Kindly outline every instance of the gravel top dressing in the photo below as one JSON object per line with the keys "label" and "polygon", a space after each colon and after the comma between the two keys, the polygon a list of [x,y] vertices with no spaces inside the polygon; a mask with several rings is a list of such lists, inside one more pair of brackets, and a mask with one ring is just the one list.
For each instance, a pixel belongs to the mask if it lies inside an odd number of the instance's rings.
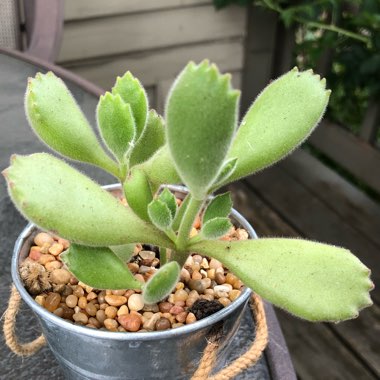
{"label": "gravel top dressing", "polygon": [[[41,306],[58,316],[72,323],[91,328],[122,332],[136,332],[161,331],[193,323],[214,313],[227,306],[241,294],[243,284],[238,278],[227,270],[219,261],[196,254],[189,256],[181,273],[180,279],[172,293],[160,303],[145,305],[140,290],[133,289],[111,290],[98,290],[78,281],[66,268],[59,255],[71,245],[67,240],[44,232],[39,232],[34,239],[35,245],[30,247],[29,255],[20,266],[20,274],[27,290]],[[127,264],[136,279],[144,283],[158,270],[160,264],[158,248],[152,246],[136,244],[133,257]],[[233,227],[221,240],[248,240],[248,234],[244,229]],[[200,218],[197,218],[192,231],[194,237],[200,229]]]}

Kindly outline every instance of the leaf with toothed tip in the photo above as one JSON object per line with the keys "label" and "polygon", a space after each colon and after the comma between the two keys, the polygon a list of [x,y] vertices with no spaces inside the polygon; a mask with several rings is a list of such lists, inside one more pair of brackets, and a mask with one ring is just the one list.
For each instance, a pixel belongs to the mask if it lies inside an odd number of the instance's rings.
{"label": "leaf with toothed tip", "polygon": [[175,165],[181,178],[189,189],[195,199],[203,199],[217,176],[228,152],[237,123],[238,103],[240,92],[231,88],[230,75],[221,75],[215,65],[210,65],[208,61],[204,61],[197,66],[192,62],[188,64],[175,81],[167,99],[166,112],[168,146]]}
{"label": "leaf with toothed tip", "polygon": [[169,208],[166,203],[165,203],[159,199],[154,199],[148,206],[148,212],[150,219],[155,226],[159,229],[163,231],[167,230],[171,227],[172,221],[172,216]]}
{"label": "leaf with toothed tip", "polygon": [[[23,215],[39,226],[73,242],[90,246],[104,246],[119,245],[131,243],[148,243],[171,248],[172,244],[165,235],[149,224],[143,221],[134,214],[131,209],[124,206],[114,197],[90,179],[61,160],[46,153],[40,153],[27,156],[13,156],[10,167],[4,173],[8,182],[9,193],[13,201]],[[45,179],[42,187],[41,178]]]}
{"label": "leaf with toothed tip", "polygon": [[204,255],[213,257],[220,261],[249,287],[265,299],[299,317],[312,321],[340,321],[355,318],[360,310],[373,304],[368,293],[374,287],[369,277],[370,271],[349,250],[329,245],[298,239],[268,238],[263,239],[240,241],[204,241],[192,244],[189,249]]}
{"label": "leaf with toothed tip", "polygon": [[144,129],[147,121],[148,115],[148,101],[146,93],[143,86],[141,84],[138,79],[136,79],[129,71],[122,77],[118,77],[114,86],[112,89],[112,94],[116,95],[117,93],[121,97],[124,102],[130,105],[133,115],[135,122],[136,127],[136,131],[135,140],[137,141]]}
{"label": "leaf with toothed tip", "polygon": [[176,199],[173,193],[167,188],[165,188],[160,194],[158,199],[165,203],[168,207],[171,213],[172,218],[174,218],[177,210],[177,206]]}
{"label": "leaf with toothed tip", "polygon": [[179,279],[180,275],[180,267],[178,263],[173,261],[166,264],[159,269],[149,280],[146,284],[143,289],[143,294],[144,302],[148,304],[156,303],[162,300],[169,295],[176,285]]}
{"label": "leaf with toothed tip", "polygon": [[135,134],[135,123],[130,104],[124,103],[120,96],[107,92],[106,94],[100,97],[97,108],[97,117],[98,127],[102,138],[108,148],[120,163],[124,163],[128,152],[130,151],[133,145]]}
{"label": "leaf with toothed tip", "polygon": [[157,114],[154,110],[150,110],[147,123],[142,135],[136,143],[131,154],[130,159],[130,167],[144,162],[148,160],[165,142],[165,138],[164,121],[162,117]]}
{"label": "leaf with toothed tip", "polygon": [[113,290],[122,289],[141,289],[141,283],[135,279],[133,275],[125,263],[119,259],[117,255],[109,248],[105,247],[90,247],[73,244],[71,244],[70,248],[61,255],[61,259],[67,266],[70,272],[79,280],[89,286],[99,289],[109,289]]}
{"label": "leaf with toothed tip", "polygon": [[232,207],[232,201],[231,197],[230,192],[225,192],[227,193],[217,195],[211,200],[206,209],[203,216],[203,223],[205,223],[209,220],[218,217],[226,218],[230,214]]}
{"label": "leaf with toothed tip", "polygon": [[201,234],[205,239],[211,240],[213,239],[217,239],[227,234],[229,230],[230,230],[232,226],[231,222],[228,218],[224,217],[214,217],[216,218],[209,219],[202,225]]}
{"label": "leaf with toothed tip", "polygon": [[25,98],[25,110],[30,125],[39,138],[50,147],[62,155],[71,159],[89,163],[100,167],[118,177],[118,168],[116,164],[105,152],[99,143],[96,136],[72,95],[62,80],[54,75],[51,71],[46,74],[38,73],[35,78],[29,78]]}
{"label": "leaf with toothed tip", "polygon": [[320,121],[325,111],[331,91],[325,89],[326,81],[318,76],[313,74],[311,70],[302,72],[296,68],[269,84],[257,98],[246,114],[238,130],[228,156],[238,158],[236,170],[224,183],[228,183],[256,172],[280,160],[286,156],[307,138]]}

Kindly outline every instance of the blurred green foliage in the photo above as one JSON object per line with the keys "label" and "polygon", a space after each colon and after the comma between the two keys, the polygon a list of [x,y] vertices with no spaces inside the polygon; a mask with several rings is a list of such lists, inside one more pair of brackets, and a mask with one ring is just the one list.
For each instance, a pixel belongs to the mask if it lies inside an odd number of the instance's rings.
{"label": "blurred green foliage", "polygon": [[333,89],[328,111],[329,118],[349,128],[352,132],[357,133],[366,110],[370,101],[380,101],[380,0],[363,0],[345,1],[337,0],[297,1],[275,0],[214,0],[215,7],[220,8],[232,4],[260,6],[278,13],[285,26],[295,28],[296,48],[294,56],[295,63],[301,68],[317,67],[324,55],[331,53],[331,69],[326,75],[329,88]]}

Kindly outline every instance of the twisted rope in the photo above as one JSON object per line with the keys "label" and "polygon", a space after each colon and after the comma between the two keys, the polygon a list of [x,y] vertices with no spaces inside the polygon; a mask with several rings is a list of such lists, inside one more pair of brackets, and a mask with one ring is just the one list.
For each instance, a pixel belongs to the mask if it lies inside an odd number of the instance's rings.
{"label": "twisted rope", "polygon": [[8,307],[4,315],[4,322],[3,329],[4,333],[5,341],[8,347],[16,354],[20,356],[30,356],[34,354],[41,348],[45,345],[46,341],[43,335],[40,336],[33,341],[28,343],[19,343],[17,337],[16,338],[15,325],[16,317],[20,307],[21,297],[19,293],[13,284],[11,290],[11,295],[9,300]]}
{"label": "twisted rope", "polygon": [[218,344],[218,339],[211,339],[206,348],[198,368],[191,380],[229,380],[256,363],[261,356],[268,342],[268,332],[264,308],[261,298],[258,295],[252,294],[251,310],[256,323],[256,334],[255,339],[248,351],[231,363],[230,365],[223,369],[213,376],[209,377],[216,361]]}

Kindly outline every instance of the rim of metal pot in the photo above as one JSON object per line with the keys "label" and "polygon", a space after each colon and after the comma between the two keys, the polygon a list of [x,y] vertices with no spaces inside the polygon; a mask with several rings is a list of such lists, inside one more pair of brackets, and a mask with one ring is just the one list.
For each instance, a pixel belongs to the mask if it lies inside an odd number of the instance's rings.
{"label": "rim of metal pot", "polygon": [[[63,328],[67,328],[79,334],[106,339],[111,339],[131,341],[140,340],[144,341],[173,338],[194,332],[218,322],[226,317],[234,309],[245,302],[251,293],[250,288],[245,288],[240,296],[228,306],[216,313],[192,324],[179,327],[179,328],[161,331],[143,332],[139,333],[133,332],[113,332],[93,329],[83,326],[75,325],[59,317],[48,311],[37,303],[26,290],[19,274],[19,253],[23,244],[25,239],[30,235],[37,226],[30,222],[21,233],[16,241],[13,253],[11,272],[14,283],[22,298],[28,305],[34,311],[42,317]],[[256,239],[257,235],[252,227],[239,212],[232,208],[231,217],[237,222],[246,230],[251,238]],[[186,187],[180,186],[168,185],[167,187],[173,191],[187,193]],[[106,190],[120,190],[120,185],[114,184],[102,187]]]}

